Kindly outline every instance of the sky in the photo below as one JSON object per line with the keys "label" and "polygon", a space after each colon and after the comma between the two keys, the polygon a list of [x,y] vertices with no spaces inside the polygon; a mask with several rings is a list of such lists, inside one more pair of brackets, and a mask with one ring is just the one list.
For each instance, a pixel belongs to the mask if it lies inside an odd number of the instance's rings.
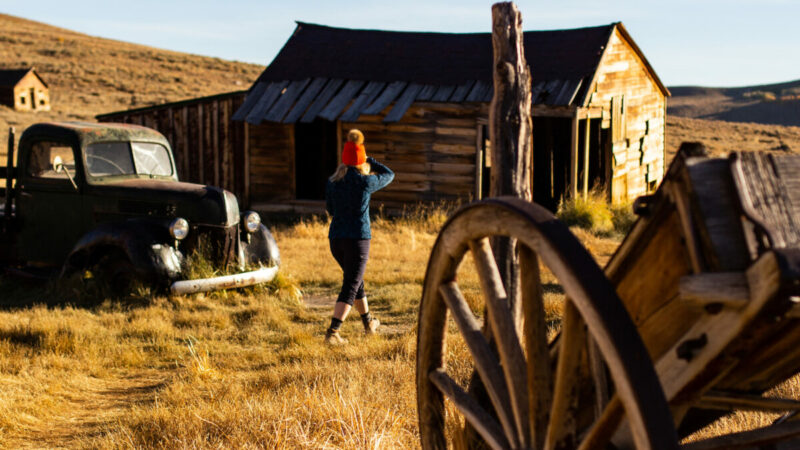
{"label": "sky", "polygon": [[[102,0],[0,0],[0,12],[50,24],[88,34],[166,49],[266,65],[271,61],[294,30],[296,21],[343,27],[408,31],[491,32],[491,1],[471,0],[334,1],[270,0],[140,0],[132,1]],[[800,79],[800,0],[560,0],[521,0],[516,3],[522,14],[524,30],[576,28],[622,21],[664,83],[669,86],[696,85],[720,87],[765,84]]]}

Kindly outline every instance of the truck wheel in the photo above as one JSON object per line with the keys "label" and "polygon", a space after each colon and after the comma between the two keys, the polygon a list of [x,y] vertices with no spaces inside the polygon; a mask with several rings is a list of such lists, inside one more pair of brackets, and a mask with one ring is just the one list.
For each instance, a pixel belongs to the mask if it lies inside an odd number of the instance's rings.
{"label": "truck wheel", "polygon": [[133,288],[139,283],[143,282],[142,278],[127,257],[123,255],[112,254],[104,257],[95,265],[92,271],[96,276],[99,282],[114,296],[121,296],[130,294]]}

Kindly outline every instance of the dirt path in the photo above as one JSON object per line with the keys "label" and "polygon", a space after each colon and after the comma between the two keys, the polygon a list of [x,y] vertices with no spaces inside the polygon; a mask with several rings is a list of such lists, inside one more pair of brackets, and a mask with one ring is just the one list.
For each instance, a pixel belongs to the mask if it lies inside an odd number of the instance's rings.
{"label": "dirt path", "polygon": [[153,372],[128,374],[112,380],[91,379],[91,383],[81,388],[62,393],[67,404],[65,408],[59,404],[59,409],[68,411],[68,415],[59,416],[31,427],[10,434],[6,442],[7,448],[48,448],[73,448],[86,445],[86,440],[103,433],[113,426],[116,419],[127,413],[132,406],[152,403],[155,399],[154,392],[167,383],[164,373]]}
{"label": "dirt path", "polygon": [[[336,300],[336,296],[328,295],[318,295],[313,294],[305,295],[302,299],[308,309],[320,315],[323,321],[329,316],[333,310]],[[400,334],[407,330],[407,327],[401,327],[382,323],[377,334],[394,335]],[[372,313],[380,320],[380,310],[376,307]],[[350,316],[348,320],[353,320],[353,314],[357,320],[358,316],[354,311]]]}

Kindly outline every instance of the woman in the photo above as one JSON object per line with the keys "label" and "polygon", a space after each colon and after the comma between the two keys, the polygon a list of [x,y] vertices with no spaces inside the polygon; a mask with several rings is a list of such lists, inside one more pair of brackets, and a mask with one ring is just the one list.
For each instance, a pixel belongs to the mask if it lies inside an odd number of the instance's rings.
{"label": "woman", "polygon": [[339,335],[340,327],[354,304],[360,314],[366,335],[375,333],[379,325],[379,321],[371,316],[364,289],[363,277],[369,253],[371,235],[369,213],[369,205],[371,194],[389,184],[394,179],[394,173],[389,169],[372,158],[366,158],[363,134],[355,129],[349,131],[342,153],[342,163],[328,180],[326,188],[326,207],[332,218],[329,232],[330,250],[343,271],[343,280],[341,290],[334,308],[333,316],[324,341],[331,344],[343,344],[348,342]]}

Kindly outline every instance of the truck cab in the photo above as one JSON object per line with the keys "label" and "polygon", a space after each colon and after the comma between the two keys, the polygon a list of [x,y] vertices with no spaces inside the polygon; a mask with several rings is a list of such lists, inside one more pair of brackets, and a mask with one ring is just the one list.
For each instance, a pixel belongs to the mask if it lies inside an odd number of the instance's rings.
{"label": "truck cab", "polygon": [[186,256],[201,248],[209,249],[213,262],[221,268],[235,268],[241,271],[247,266],[276,267],[279,260],[277,246],[269,231],[254,212],[240,213],[237,200],[233,194],[220,188],[179,181],[173,155],[165,137],[156,131],[135,125],[69,122],[36,124],[28,128],[19,139],[18,166],[12,167],[14,148],[9,149],[9,161],[5,176],[8,180],[3,220],[4,240],[0,261],[7,266],[49,268],[67,274],[97,266],[119,266],[157,284],[173,284],[184,276]]}

